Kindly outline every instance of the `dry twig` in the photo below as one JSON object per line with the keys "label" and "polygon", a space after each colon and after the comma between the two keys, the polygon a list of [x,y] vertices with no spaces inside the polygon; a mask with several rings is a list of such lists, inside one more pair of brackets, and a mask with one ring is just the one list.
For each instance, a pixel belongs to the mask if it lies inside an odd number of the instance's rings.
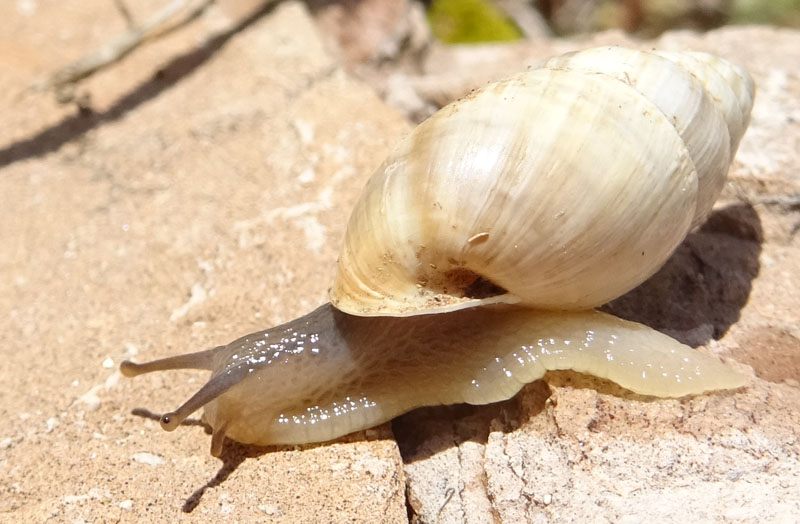
{"label": "dry twig", "polygon": [[[140,24],[132,24],[128,16],[129,29],[99,48],[85,55],[76,61],[55,72],[48,79],[33,87],[39,90],[53,89],[58,93],[63,93],[77,82],[119,61],[147,40],[167,33],[168,31],[158,32],[170,20],[182,10],[186,13],[180,25],[187,23],[200,15],[214,0],[174,0]],[[127,12],[126,7],[118,1],[117,6],[121,8],[123,13]],[[66,100],[70,100],[72,96],[65,96]]]}
{"label": "dry twig", "polygon": [[132,16],[127,6],[123,0],[114,0],[114,3],[123,18],[125,19],[126,23],[129,28],[134,25],[134,21]]}
{"label": "dry twig", "polygon": [[544,18],[539,11],[528,2],[521,0],[495,0],[495,5],[507,15],[518,27],[526,38],[542,38],[552,36],[552,32]]}

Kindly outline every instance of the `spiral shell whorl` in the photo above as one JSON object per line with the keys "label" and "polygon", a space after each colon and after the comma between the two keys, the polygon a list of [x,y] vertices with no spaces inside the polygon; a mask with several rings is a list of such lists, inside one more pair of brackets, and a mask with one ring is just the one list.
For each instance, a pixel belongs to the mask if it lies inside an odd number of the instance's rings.
{"label": "spiral shell whorl", "polygon": [[545,67],[611,75],[632,87],[655,104],[673,125],[687,147],[698,174],[698,195],[692,226],[702,224],[722,189],[736,148],[746,127],[752,101],[752,81],[740,68],[722,59],[703,53],[651,52],[615,47],[606,47],[587,50],[555,57],[545,62]]}
{"label": "spiral shell whorl", "polygon": [[[491,85],[443,108],[402,140],[367,184],[350,220],[330,300],[337,308],[351,314],[400,316],[447,311],[493,302],[519,303],[545,309],[584,309],[597,306],[631,289],[656,272],[693,226],[705,218],[723,185],[731,157],[747,123],[741,108],[752,102],[752,85],[724,60],[680,54],[676,57],[617,48],[602,48],[552,58],[541,67]],[[733,80],[746,85],[724,91],[724,84]],[[702,82],[708,77],[715,88],[709,93]],[[685,62],[701,72],[686,69]],[[718,110],[722,99],[726,113]]]}
{"label": "spiral shell whorl", "polygon": [[755,92],[755,85],[749,74],[740,67],[720,57],[705,52],[696,52],[654,51],[654,53],[682,66],[699,80],[711,99],[726,121],[731,141],[730,145],[731,159],[735,154],[741,139],[749,123]]}

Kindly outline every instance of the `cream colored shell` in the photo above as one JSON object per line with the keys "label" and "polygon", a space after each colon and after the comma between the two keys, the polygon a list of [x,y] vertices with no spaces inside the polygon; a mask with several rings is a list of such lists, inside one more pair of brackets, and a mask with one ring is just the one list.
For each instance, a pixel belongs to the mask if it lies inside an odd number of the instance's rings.
{"label": "cream colored shell", "polygon": [[652,53],[619,48],[597,48],[551,59],[537,68],[483,88],[443,108],[404,138],[370,179],[350,218],[331,295],[333,305],[344,312],[364,316],[400,316],[447,311],[494,302],[517,303],[552,310],[585,309],[605,303],[641,283],[662,265],[692,227],[705,218],[723,186],[731,159],[748,122],[754,86],[747,74],[727,61],[701,53]]}

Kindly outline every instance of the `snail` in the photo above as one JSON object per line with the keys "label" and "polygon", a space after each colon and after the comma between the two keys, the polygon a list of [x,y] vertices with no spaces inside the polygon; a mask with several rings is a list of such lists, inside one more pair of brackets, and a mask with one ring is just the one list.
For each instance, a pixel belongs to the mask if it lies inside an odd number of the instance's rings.
{"label": "snail", "polygon": [[122,362],[124,376],[178,368],[210,369],[211,379],[180,408],[161,417],[161,426],[170,432],[200,407],[212,430],[211,455],[220,456],[224,438],[257,445],[321,442],[378,424],[420,406],[461,403],[484,404],[507,399],[549,370],[573,370],[609,379],[633,392],[660,397],[675,397],[741,387],[746,380],[719,361],[650,328],[593,309],[631,290],[658,270],[691,229],[704,221],[725,182],[728,169],[749,120],[755,87],[747,72],[725,60],[705,53],[644,51],[606,46],[548,59],[533,69],[477,90],[440,110],[402,139],[367,183],[349,220],[328,303],[297,319],[208,350],[144,363]]}

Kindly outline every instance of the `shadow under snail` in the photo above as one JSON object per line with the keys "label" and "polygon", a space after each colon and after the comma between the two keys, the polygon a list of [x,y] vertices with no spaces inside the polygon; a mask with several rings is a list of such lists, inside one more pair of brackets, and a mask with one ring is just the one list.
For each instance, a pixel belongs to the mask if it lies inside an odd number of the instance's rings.
{"label": "shadow under snail", "polygon": [[440,110],[402,139],[366,185],[349,220],[329,303],[302,317],[209,350],[143,363],[122,362],[120,371],[127,376],[168,369],[191,368],[211,370],[211,379],[180,408],[161,417],[162,428],[172,430],[199,407],[213,430],[211,453],[219,457],[224,438],[260,445],[319,442],[371,427],[420,406],[459,403],[484,404],[507,399],[549,370],[573,370],[609,379],[636,393],[668,398],[740,387],[746,380],[717,360],[652,329],[593,309],[627,292],[657,271],[693,227],[703,222],[724,185],[730,163],[748,123],[755,87],[747,72],[725,60],[705,53],[642,51],[606,46],[552,58],[525,72],[479,89]]}

